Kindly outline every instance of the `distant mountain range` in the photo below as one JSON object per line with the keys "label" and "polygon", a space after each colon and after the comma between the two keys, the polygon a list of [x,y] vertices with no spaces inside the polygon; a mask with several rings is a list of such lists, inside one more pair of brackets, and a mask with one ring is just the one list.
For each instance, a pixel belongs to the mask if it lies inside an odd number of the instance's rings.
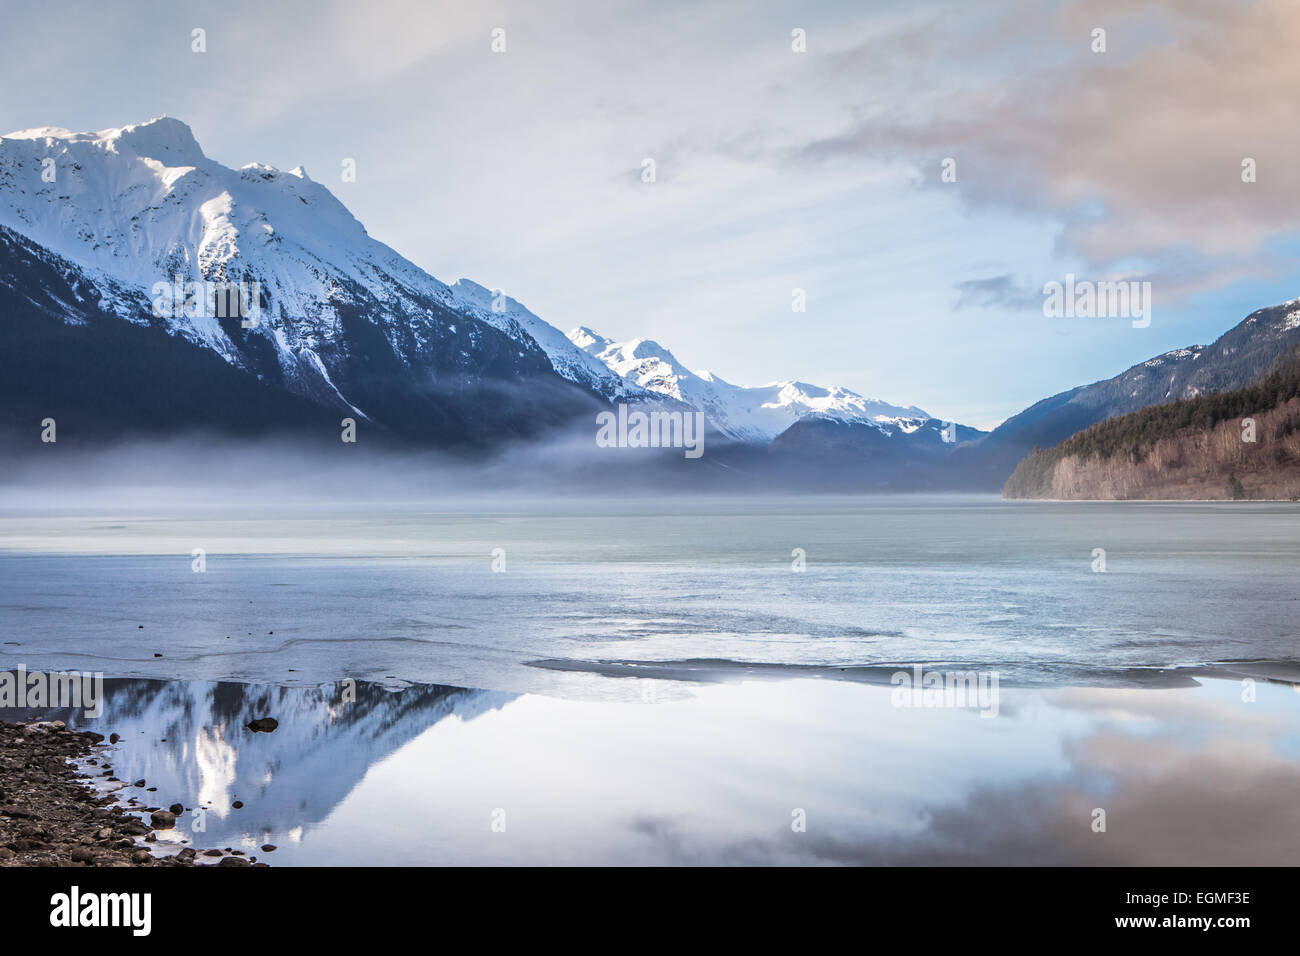
{"label": "distant mountain range", "polygon": [[757,387],[736,386],[707,371],[693,372],[664,347],[649,339],[636,339],[618,344],[582,326],[569,332],[568,339],[628,383],[645,390],[668,396],[704,412],[719,431],[740,442],[767,444],[799,420],[812,417],[866,425],[887,436],[896,433],[911,433],[933,418],[917,406],[902,407],[861,396],[842,387],[825,388],[795,381],[780,381]]}
{"label": "distant mountain range", "polygon": [[[1262,374],[1283,350],[1300,341],[1300,312],[1294,302],[1255,313],[1212,345],[1168,352],[1109,380],[1073,389],[1037,403],[989,433],[934,418],[921,408],[869,399],[846,389],[786,380],[748,388],[684,365],[670,350],[646,338],[617,343],[586,327],[564,334],[508,295],[466,279],[446,285],[372,237],[333,194],[299,168],[285,172],[258,163],[232,170],[206,157],[186,124],[165,118],[87,134],[46,127],[0,136],[0,441],[13,453],[31,449],[45,417],[57,419],[60,442],[102,442],[198,429],[242,436],[285,432],[337,443],[341,418],[351,418],[375,440],[470,454],[563,437],[595,440],[595,414],[616,404],[704,413],[709,425],[708,481],[851,490],[998,489],[1025,456],[1107,418],[1173,399],[1244,386]],[[206,309],[159,311],[158,288],[177,279],[255,289],[255,321]]]}
{"label": "distant mountain range", "polygon": [[[689,371],[663,348],[643,340],[618,347],[584,330],[580,345],[515,300],[464,278],[447,286],[370,236],[333,194],[299,167],[286,172],[254,163],[234,171],[208,158],[184,122],[165,118],[87,134],[42,127],[0,137],[0,300],[6,418],[23,429],[47,416],[60,420],[63,437],[115,437],[197,427],[242,433],[285,428],[337,430],[341,415],[395,439],[427,447],[488,450],[509,441],[537,439],[579,425],[594,435],[594,413],[617,401],[704,412],[724,442],[763,445],[808,416],[866,424],[885,436],[922,429],[929,418],[922,410],[862,398],[847,390],[783,381],[752,390]],[[195,310],[158,315],[156,287],[177,278],[257,289],[257,321]]]}

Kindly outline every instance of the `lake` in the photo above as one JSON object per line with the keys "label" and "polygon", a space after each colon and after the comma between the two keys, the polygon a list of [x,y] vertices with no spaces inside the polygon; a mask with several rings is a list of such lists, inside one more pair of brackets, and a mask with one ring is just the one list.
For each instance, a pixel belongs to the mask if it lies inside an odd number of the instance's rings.
{"label": "lake", "polygon": [[[267,502],[173,512],[8,511],[0,516],[0,670],[85,670],[107,675],[104,715],[78,725],[122,736],[112,763],[123,782],[146,777],[157,796],[127,788],[122,795],[204,810],[199,834],[189,813],[173,835],[201,846],[275,847],[272,864],[504,863],[1157,863],[1300,862],[1295,815],[1286,798],[1300,781],[1300,673],[1297,630],[1300,506],[1258,503],[1012,503],[985,496],[810,498],[459,501],[358,508]],[[243,725],[265,715],[280,721],[274,733],[252,733]],[[962,675],[997,698],[962,699]]]}

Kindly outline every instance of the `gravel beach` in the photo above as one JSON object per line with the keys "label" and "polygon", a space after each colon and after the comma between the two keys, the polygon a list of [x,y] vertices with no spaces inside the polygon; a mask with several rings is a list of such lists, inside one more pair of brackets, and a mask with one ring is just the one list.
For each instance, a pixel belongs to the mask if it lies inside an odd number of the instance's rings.
{"label": "gravel beach", "polygon": [[94,732],[70,730],[62,721],[0,724],[0,866],[74,867],[187,866],[266,866],[239,851],[201,850],[188,846],[168,855],[154,855],[148,845],[156,840],[155,829],[167,829],[176,817],[164,807],[141,806],[138,810],[150,814],[148,823],[120,804],[115,794],[99,795],[89,786],[90,779],[74,760],[96,760],[94,767],[111,775],[111,752],[104,746],[105,736]]}

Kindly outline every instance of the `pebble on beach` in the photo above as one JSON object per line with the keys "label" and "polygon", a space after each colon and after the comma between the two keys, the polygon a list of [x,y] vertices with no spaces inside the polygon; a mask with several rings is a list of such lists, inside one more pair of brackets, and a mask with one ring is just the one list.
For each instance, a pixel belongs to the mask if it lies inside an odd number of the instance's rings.
{"label": "pebble on beach", "polygon": [[174,828],[176,821],[176,814],[170,811],[164,810],[156,810],[151,815],[151,823],[155,829],[164,830]]}

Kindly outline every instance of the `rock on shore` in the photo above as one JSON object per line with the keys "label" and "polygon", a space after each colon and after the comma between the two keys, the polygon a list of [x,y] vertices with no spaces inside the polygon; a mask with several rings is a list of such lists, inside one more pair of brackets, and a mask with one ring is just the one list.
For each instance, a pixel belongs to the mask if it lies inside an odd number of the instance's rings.
{"label": "rock on shore", "polygon": [[[89,756],[105,739],[100,733],[72,731],[60,721],[27,723],[0,723],[0,866],[193,866],[198,852],[188,847],[169,857],[152,856],[136,840],[151,833],[150,826],[118,804],[113,795],[99,796],[89,789],[71,759]],[[249,865],[245,857],[234,865]],[[172,815],[165,810],[154,818]]]}

